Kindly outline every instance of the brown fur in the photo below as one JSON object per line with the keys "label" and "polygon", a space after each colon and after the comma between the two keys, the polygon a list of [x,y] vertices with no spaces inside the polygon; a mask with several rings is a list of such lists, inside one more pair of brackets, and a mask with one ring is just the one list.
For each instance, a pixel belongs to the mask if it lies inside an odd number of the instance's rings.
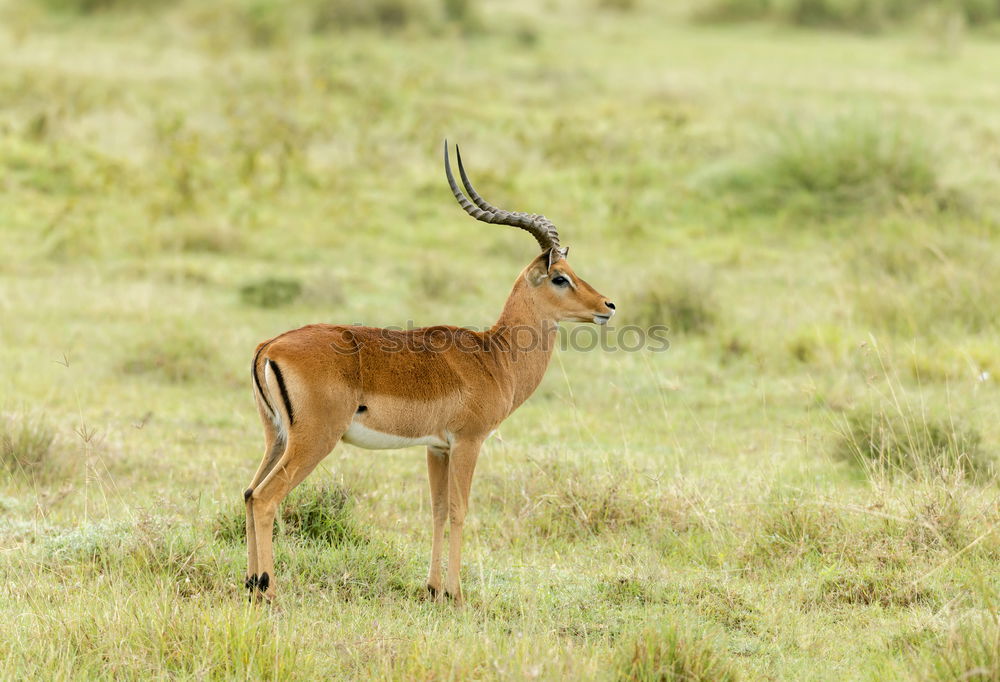
{"label": "brown fur", "polygon": [[[534,391],[543,376],[556,340],[556,324],[561,321],[594,322],[594,316],[615,313],[605,298],[576,275],[561,254],[545,252],[533,260],[518,277],[496,324],[484,333],[445,325],[406,331],[335,325],[311,325],[285,333],[258,346],[254,364],[255,396],[265,432],[265,454],[246,494],[248,553],[248,583],[260,588],[257,576],[270,574],[263,596],[273,598],[275,588],[272,545],[273,522],[277,508],[288,492],[315,468],[354,423],[385,434],[409,438],[435,437],[444,443],[426,448],[432,503],[432,558],[427,584],[433,596],[449,595],[461,603],[460,570],[461,536],[475,464],[484,439]],[[442,592],[441,565],[444,520],[451,516],[449,572]],[[295,419],[290,421],[274,373],[266,370],[267,362],[278,366]],[[551,280],[561,274],[569,277],[575,286],[557,287]],[[271,410],[277,410],[282,429],[276,428]]]}

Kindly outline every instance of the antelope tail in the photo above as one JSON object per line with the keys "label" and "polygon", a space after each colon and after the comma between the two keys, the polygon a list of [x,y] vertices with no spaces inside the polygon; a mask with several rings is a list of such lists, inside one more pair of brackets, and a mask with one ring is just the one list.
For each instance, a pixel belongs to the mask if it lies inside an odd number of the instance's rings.
{"label": "antelope tail", "polygon": [[[272,421],[282,434],[285,430],[281,427],[285,425],[290,426],[294,423],[294,412],[282,372],[277,363],[265,356],[261,358],[268,344],[261,344],[254,356],[251,371],[255,395]],[[284,411],[283,415],[277,408],[277,402],[274,398],[273,390],[276,386]],[[271,376],[275,380],[273,385],[268,380]]]}

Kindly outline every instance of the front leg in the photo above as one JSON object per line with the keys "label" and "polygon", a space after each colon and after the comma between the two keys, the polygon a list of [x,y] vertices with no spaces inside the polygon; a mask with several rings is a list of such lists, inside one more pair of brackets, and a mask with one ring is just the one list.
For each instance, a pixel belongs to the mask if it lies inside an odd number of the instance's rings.
{"label": "front leg", "polygon": [[445,592],[460,606],[463,602],[460,580],[462,533],[465,518],[467,513],[472,480],[483,438],[457,440],[452,444],[448,466],[448,501],[450,516],[449,557],[447,577],[445,583]]}
{"label": "front leg", "polygon": [[431,499],[432,523],[432,547],[430,565],[427,581],[427,588],[432,598],[438,599],[442,596],[441,587],[441,564],[445,521],[448,514],[448,500],[449,496],[448,483],[449,452],[446,448],[428,447],[427,452],[427,460]]}

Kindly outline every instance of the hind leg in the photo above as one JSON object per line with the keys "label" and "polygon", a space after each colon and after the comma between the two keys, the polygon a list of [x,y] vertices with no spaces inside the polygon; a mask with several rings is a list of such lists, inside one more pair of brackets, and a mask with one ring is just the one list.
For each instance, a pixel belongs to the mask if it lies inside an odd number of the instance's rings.
{"label": "hind leg", "polygon": [[252,492],[249,499],[253,507],[253,520],[255,541],[257,578],[255,587],[266,599],[273,600],[275,593],[273,555],[273,530],[275,517],[279,506],[289,492],[312,472],[322,459],[328,455],[345,431],[350,418],[342,420],[341,428],[333,429],[325,428],[320,432],[303,429],[290,433],[287,446],[277,463]]}
{"label": "hind leg", "polygon": [[264,418],[266,449],[261,462],[248,487],[244,493],[246,513],[247,569],[245,586],[250,590],[252,596],[256,588],[258,577],[256,539],[253,509],[252,492],[274,467],[285,450],[285,443],[269,419]]}

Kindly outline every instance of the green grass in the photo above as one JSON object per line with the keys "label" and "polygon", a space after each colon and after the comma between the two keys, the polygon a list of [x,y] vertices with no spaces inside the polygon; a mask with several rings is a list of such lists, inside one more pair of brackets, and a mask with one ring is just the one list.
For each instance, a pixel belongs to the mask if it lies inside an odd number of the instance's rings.
{"label": "green grass", "polygon": [[0,426],[0,465],[10,475],[23,475],[31,477],[32,473],[46,466],[50,462],[55,436],[53,428],[42,419],[25,415],[10,414],[3,416]]}
{"label": "green grass", "polygon": [[[1000,46],[978,18],[945,60],[927,53],[918,13],[881,24],[877,34],[797,29],[802,22],[691,22],[694,7],[650,2],[298,2],[75,2],[0,2],[0,347],[0,569],[7,587],[0,605],[0,678],[617,679],[995,679],[1000,428],[1000,261],[1000,99],[995,72]],[[559,349],[539,390],[483,447],[465,529],[465,609],[429,602],[423,585],[430,548],[430,514],[423,452],[336,449],[282,507],[276,537],[279,608],[246,605],[243,493],[264,446],[248,380],[252,350],[259,341],[308,322],[489,325],[535,246],[523,233],[471,221],[455,206],[441,175],[440,144],[457,140],[478,189],[497,205],[546,214],[558,224],[579,274],[618,303],[618,323],[670,327],[667,353]]]}
{"label": "green grass", "polygon": [[929,652],[920,657],[914,668],[925,680],[944,680],[963,679],[988,681],[1000,678],[1000,631],[995,610],[992,615],[977,614],[970,617],[948,636],[946,640]]}
{"label": "green grass", "polygon": [[878,215],[898,208],[932,211],[960,201],[942,185],[938,163],[924,132],[908,130],[906,122],[885,121],[860,115],[807,122],[781,121],[754,158],[733,168],[722,170],[708,181],[708,193],[719,195],[736,207],[769,215],[785,212],[813,220],[831,219],[843,214]]}
{"label": "green grass", "polygon": [[[700,21],[715,22],[735,22],[755,20],[767,20],[783,22],[798,26],[817,28],[831,28],[869,33],[912,22],[922,17],[940,20],[954,17],[973,26],[985,25],[1000,20],[1000,6],[991,0],[959,0],[943,3],[932,0],[710,0],[697,6],[693,16]],[[943,16],[936,13],[943,11]]]}
{"label": "green grass", "polygon": [[690,334],[705,334],[711,330],[720,316],[719,305],[713,293],[712,273],[704,272],[684,273],[680,275],[670,274],[644,280],[631,291],[625,293],[623,309],[626,321],[646,328],[658,325],[665,325],[675,332]]}
{"label": "green grass", "polygon": [[839,454],[844,458],[853,460],[874,477],[889,476],[901,473],[928,477],[957,473],[963,475],[992,477],[994,460],[984,449],[979,431],[962,424],[951,414],[946,421],[934,421],[914,407],[898,405],[860,408],[848,414],[842,440],[838,447]]}
{"label": "green grass", "polygon": [[246,304],[264,308],[276,308],[290,304],[302,294],[302,284],[295,279],[286,279],[266,278],[259,281],[251,282],[242,286],[239,291],[241,299]]}
{"label": "green grass", "polygon": [[[277,530],[300,538],[332,544],[363,542],[362,534],[351,514],[351,499],[348,492],[339,486],[303,484],[292,492],[281,508]],[[231,512],[219,512],[215,522],[215,538],[232,543],[243,543],[245,536],[245,504],[234,504]]]}
{"label": "green grass", "polygon": [[636,637],[631,651],[626,647],[614,679],[625,681],[645,682],[669,680],[678,680],[734,682],[740,678],[725,656],[719,653],[718,645],[703,636],[680,632],[675,628],[661,626],[649,629]]}

